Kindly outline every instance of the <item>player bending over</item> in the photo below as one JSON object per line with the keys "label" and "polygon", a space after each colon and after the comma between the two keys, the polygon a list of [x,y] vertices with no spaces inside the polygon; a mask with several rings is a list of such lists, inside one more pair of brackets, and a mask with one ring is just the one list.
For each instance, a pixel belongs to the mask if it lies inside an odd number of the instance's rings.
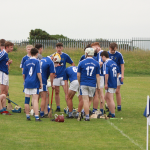
{"label": "player bending over", "polygon": [[33,104],[33,108],[35,113],[35,121],[42,121],[39,119],[38,108],[38,100],[39,92],[39,88],[42,88],[42,79],[40,71],[40,67],[39,60],[37,60],[38,52],[39,51],[35,48],[32,48],[31,51],[31,58],[24,63],[23,73],[23,77],[25,82],[24,88],[25,87],[24,91],[25,95],[25,109],[27,120],[30,121],[29,107],[30,99],[30,95],[32,95]]}
{"label": "player bending over", "polygon": [[87,48],[85,51],[85,53],[86,59],[85,59],[79,63],[78,67],[78,71],[77,75],[78,81],[80,85],[80,89],[83,100],[84,105],[84,109],[86,116],[85,121],[90,121],[89,116],[89,107],[91,102],[92,102],[96,89],[96,81],[97,83],[98,89],[100,89],[100,76],[99,74],[100,70],[100,66],[98,62],[92,58],[94,55],[94,49],[92,48]]}
{"label": "player bending over", "polygon": [[109,54],[109,58],[113,60],[115,63],[116,61],[117,67],[118,65],[120,75],[119,76],[117,79],[117,86],[116,93],[117,107],[118,111],[121,111],[121,95],[120,90],[122,83],[123,85],[124,75],[124,60],[122,54],[120,52],[116,51],[117,49],[117,44],[115,43],[111,43],[109,47],[110,51],[108,52]]}
{"label": "player bending over", "polygon": [[41,70],[42,78],[42,82],[43,86],[41,90],[40,88],[41,100],[42,98],[41,105],[40,117],[43,118],[48,116],[48,114],[46,114],[44,115],[45,106],[47,109],[46,100],[48,92],[47,85],[47,81],[50,75],[50,79],[52,88],[54,88],[53,84],[53,80],[55,73],[55,69],[54,64],[50,57],[48,56],[46,57],[42,58],[44,59],[41,59],[40,65],[41,63]]}
{"label": "player bending over", "polygon": [[[66,67],[63,80],[65,81],[65,88],[67,92],[68,97],[67,98],[68,105],[69,109],[69,113],[67,117],[66,115],[66,118],[75,118],[72,115],[73,108],[73,104],[72,100],[77,91],[78,91],[79,85],[77,78],[77,67],[74,67],[72,66],[67,68]],[[78,97],[79,99],[78,112],[81,112],[83,105],[82,97],[80,96]],[[68,90],[68,79],[70,80],[70,84],[69,91]],[[81,113],[80,116],[81,118]]]}
{"label": "player bending over", "polygon": [[119,75],[119,70],[116,63],[113,60],[109,59],[109,55],[107,51],[103,51],[101,54],[102,60],[104,61],[103,72],[105,76],[105,91],[106,89],[105,99],[107,103],[109,109],[109,113],[108,117],[110,117],[114,118],[115,116],[115,104],[113,98],[113,94],[115,93],[117,86],[117,78]]}
{"label": "player bending over", "polygon": [[[68,63],[72,65],[73,66],[75,65],[69,56],[70,55],[66,55],[68,54],[62,52],[63,48],[63,44],[61,43],[57,43],[56,46],[56,50],[59,55],[60,55],[61,59],[60,66],[59,64],[56,68],[56,77],[55,77],[53,85],[55,86],[55,96],[56,106],[57,104],[56,112],[60,112],[60,95],[59,97],[60,90],[60,86],[62,86],[64,90],[65,94],[66,104],[67,102],[67,95],[64,84],[63,75],[64,77],[64,72],[66,68],[66,63]],[[51,55],[52,56],[55,54]]]}
{"label": "player bending over", "polygon": [[[7,97],[8,92],[9,82],[9,75],[8,77],[9,71],[9,66],[12,62],[13,61],[8,58],[8,53],[11,52],[12,52],[14,44],[10,42],[6,42],[5,45],[5,49],[2,49],[4,50],[0,52],[0,88],[1,94],[5,94]],[[6,99],[4,103],[3,104],[3,108],[5,112],[6,110]]]}

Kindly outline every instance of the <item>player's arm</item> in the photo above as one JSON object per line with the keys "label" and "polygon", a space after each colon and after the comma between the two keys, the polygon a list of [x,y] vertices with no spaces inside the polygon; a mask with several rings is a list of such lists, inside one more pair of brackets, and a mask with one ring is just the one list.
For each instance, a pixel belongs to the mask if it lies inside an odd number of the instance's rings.
{"label": "player's arm", "polygon": [[79,72],[77,72],[77,78],[80,86],[80,81],[81,73]]}
{"label": "player's arm", "polygon": [[37,73],[38,78],[40,82],[40,90],[42,87],[42,80],[41,73]]}
{"label": "player's arm", "polygon": [[67,96],[68,94],[68,80],[65,80],[65,89]]}
{"label": "player's arm", "polygon": [[105,90],[109,89],[108,88],[108,79],[109,75],[107,74],[105,74]]}
{"label": "player's arm", "polygon": [[50,73],[50,78],[51,86],[54,90],[55,88],[55,86],[53,86],[53,80],[55,76],[55,73]]}
{"label": "player's arm", "polygon": [[25,82],[25,74],[23,74],[23,79]]}
{"label": "player's arm", "polygon": [[100,75],[98,74],[96,74],[97,86],[98,89],[100,89]]}
{"label": "player's arm", "polygon": [[66,62],[72,65],[73,66],[75,66],[74,62],[72,60],[69,56],[68,54],[67,57]]}
{"label": "player's arm", "polygon": [[121,82],[123,82],[124,78],[124,64],[121,64]]}
{"label": "player's arm", "polygon": [[74,62],[70,65],[75,66],[75,63]]}

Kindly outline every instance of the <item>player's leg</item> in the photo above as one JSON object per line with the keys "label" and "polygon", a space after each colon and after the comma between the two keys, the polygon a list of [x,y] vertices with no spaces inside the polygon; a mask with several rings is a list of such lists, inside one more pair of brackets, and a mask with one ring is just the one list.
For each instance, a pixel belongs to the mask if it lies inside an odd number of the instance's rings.
{"label": "player's leg", "polygon": [[91,112],[95,113],[96,110],[97,112],[98,104],[99,104],[98,93],[96,89],[95,95],[93,99],[93,111]]}
{"label": "player's leg", "polygon": [[103,88],[100,88],[100,99],[99,97],[100,101],[100,110],[102,113],[103,115],[104,111],[104,106],[105,102],[104,95]]}
{"label": "player's leg", "polygon": [[67,95],[68,97],[67,92],[65,88],[64,82],[65,81],[61,80],[61,84],[63,88],[65,94],[65,98],[67,106],[68,106],[68,100]]}
{"label": "player's leg", "polygon": [[1,94],[0,97],[0,113],[6,110],[3,109],[3,108],[5,104],[4,104],[6,100],[6,95],[5,94]]}
{"label": "player's leg", "polygon": [[116,94],[117,106],[118,111],[121,111],[121,92],[120,94],[121,85],[118,85],[116,90]]}
{"label": "player's leg", "polygon": [[44,117],[44,113],[46,102],[47,91],[44,91],[40,92],[41,96],[41,100],[42,98],[41,102],[41,106],[40,117]]}
{"label": "player's leg", "polygon": [[45,116],[48,116],[48,112],[49,100],[49,90],[46,94],[46,102],[44,112]]}
{"label": "player's leg", "polygon": [[60,87],[59,86],[55,86],[55,99],[56,105],[57,107],[56,112],[60,112],[60,95],[59,97]]}
{"label": "player's leg", "polygon": [[29,106],[30,100],[30,95],[28,94],[26,94],[27,93],[25,88],[25,109],[26,115],[27,120],[30,120],[30,116],[29,112],[30,110]]}

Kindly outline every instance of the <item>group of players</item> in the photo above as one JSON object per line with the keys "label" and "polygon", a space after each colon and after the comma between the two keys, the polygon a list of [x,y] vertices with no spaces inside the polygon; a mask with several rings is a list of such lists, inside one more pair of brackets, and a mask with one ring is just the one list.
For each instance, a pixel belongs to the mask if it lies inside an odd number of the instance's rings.
{"label": "group of players", "polygon": [[[121,99],[120,88],[123,83],[124,77],[124,62],[123,57],[121,53],[117,51],[117,43],[111,43],[109,52],[101,50],[99,43],[95,42],[86,46],[85,50],[85,55],[82,56],[77,67],[75,65],[71,58],[67,54],[62,52],[63,48],[63,43],[56,43],[56,53],[46,57],[42,57],[43,46],[40,44],[36,44],[34,48],[32,45],[27,45],[26,49],[27,51],[27,55],[23,57],[20,67],[22,70],[24,81],[25,105],[26,118],[30,121],[29,105],[30,101],[30,97],[32,94],[32,106],[34,111],[35,121],[41,121],[40,118],[44,118],[48,116],[47,106],[49,103],[48,97],[49,95],[47,87],[48,82],[47,81],[50,76],[51,87],[55,92],[56,112],[60,112],[60,86],[62,86],[65,94],[66,103],[69,109],[68,116],[67,114],[66,118],[75,118],[72,114],[73,108],[73,104],[72,100],[77,91],[78,93],[79,103],[78,107],[78,111],[76,115],[77,121],[81,120],[83,112],[84,110],[85,116],[85,121],[90,121],[89,110],[90,106],[93,100],[93,109],[92,113],[95,113],[97,111],[99,102],[100,102],[100,110],[103,115],[104,109],[105,99],[109,109],[108,117],[115,117],[115,104],[113,98],[114,93],[116,93],[117,105],[118,111],[121,111]],[[9,65],[13,62],[8,57],[8,53],[12,51],[13,47],[13,43],[9,42],[5,42],[5,47],[1,47],[4,45],[0,42],[1,46],[0,59],[0,87],[1,91],[0,104],[0,112],[6,111],[6,97],[8,90],[9,81],[8,77]],[[40,113],[39,115],[38,108],[39,97],[41,97],[41,102]],[[71,64],[71,67],[66,68],[66,63]],[[70,87],[68,84],[68,80],[70,80]],[[103,90],[105,87],[105,97],[103,91]]]}

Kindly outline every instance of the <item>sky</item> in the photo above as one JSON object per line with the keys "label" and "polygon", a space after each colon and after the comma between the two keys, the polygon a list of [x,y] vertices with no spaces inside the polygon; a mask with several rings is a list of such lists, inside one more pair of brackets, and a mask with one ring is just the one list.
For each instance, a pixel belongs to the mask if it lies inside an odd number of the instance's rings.
{"label": "sky", "polygon": [[29,37],[29,33],[31,29],[41,29],[47,32],[52,35],[57,34],[62,34],[68,38],[81,39],[88,39],[103,38],[107,39],[114,38],[121,38],[130,39],[133,37],[150,37],[150,0],[5,0],[0,3],[0,9],[1,13],[0,18],[0,39],[3,38],[7,40],[17,40],[26,39]]}

